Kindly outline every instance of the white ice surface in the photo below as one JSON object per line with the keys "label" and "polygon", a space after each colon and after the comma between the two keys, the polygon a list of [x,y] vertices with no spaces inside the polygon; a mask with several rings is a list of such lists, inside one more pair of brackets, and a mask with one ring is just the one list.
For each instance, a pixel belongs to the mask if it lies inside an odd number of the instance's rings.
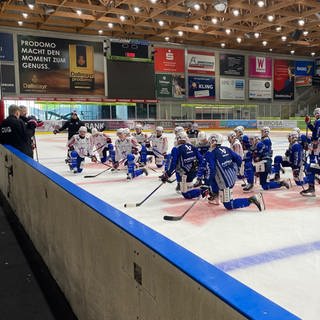
{"label": "white ice surface", "polygon": [[[222,206],[209,205],[205,200],[199,201],[183,220],[175,222],[162,220],[164,215],[181,215],[191,204],[193,200],[186,200],[175,192],[175,183],[162,186],[157,192],[140,207],[124,208],[124,203],[139,202],[160,184],[158,177],[161,173],[160,169],[157,173],[149,169],[149,177],[141,176],[130,182],[126,182],[126,174],[124,170],[113,172],[108,171],[95,178],[84,178],[84,175],[99,173],[107,168],[101,164],[92,164],[87,160],[83,174],[72,174],[64,162],[66,154],[66,134],[50,135],[37,135],[39,162],[79,186],[155,230],[209,262],[221,267],[225,263],[230,267],[230,260],[238,259],[258,255],[257,262],[252,265],[248,265],[249,258],[240,261],[236,267],[227,273],[301,318],[318,320],[320,312],[320,196],[317,190],[317,198],[305,198],[300,195],[301,187],[293,186],[290,190],[278,189],[263,192],[267,210],[259,212],[255,206],[227,212]],[[278,132],[271,135],[274,147],[274,154],[283,155],[288,144],[285,133]],[[243,194],[238,182],[235,191],[236,197],[247,197],[253,194]],[[302,252],[295,252],[294,247],[304,245]],[[173,136],[169,135],[169,147],[172,147]],[[259,185],[255,185],[255,192],[261,191]],[[290,169],[285,174],[290,177]],[[156,169],[152,163],[151,168]],[[242,266],[241,261],[245,261]],[[319,190],[320,186],[315,187]]]}

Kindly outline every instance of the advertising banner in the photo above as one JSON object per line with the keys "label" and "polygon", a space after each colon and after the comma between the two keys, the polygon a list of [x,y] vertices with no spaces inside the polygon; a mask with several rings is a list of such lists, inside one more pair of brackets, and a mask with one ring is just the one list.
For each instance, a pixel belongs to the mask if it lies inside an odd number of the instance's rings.
{"label": "advertising banner", "polygon": [[294,78],[295,62],[291,60],[275,60],[274,63],[274,99],[279,100],[294,100]]}
{"label": "advertising banner", "polygon": [[14,65],[3,65],[3,63],[0,67],[1,73],[1,88],[2,94],[7,93],[15,93],[16,91],[15,80],[15,76]]}
{"label": "advertising banner", "polygon": [[245,128],[249,128],[254,129],[252,128],[257,128],[257,120],[220,120],[220,128],[234,128],[241,125],[242,126]]}
{"label": "advertising banner", "polygon": [[186,93],[185,82],[185,78],[184,74],[180,74],[178,75],[172,75],[172,86],[173,98],[184,98]]}
{"label": "advertising banner", "polygon": [[312,85],[314,86],[318,86],[319,88],[320,84],[320,59],[315,59],[314,64],[314,73],[312,79]]}
{"label": "advertising banner", "polygon": [[220,99],[233,100],[244,100],[245,98],[245,83],[244,79],[243,79],[242,79],[220,78]]}
{"label": "advertising banner", "polygon": [[14,60],[13,51],[13,35],[9,33],[4,33],[0,32],[0,61],[12,61]]}
{"label": "advertising banner", "polygon": [[272,99],[272,85],[270,80],[256,80],[250,79],[249,82],[249,99]]}
{"label": "advertising banner", "polygon": [[266,126],[272,128],[293,128],[297,127],[297,120],[257,120],[257,126],[258,128],[262,128]]}
{"label": "advertising banner", "polygon": [[167,72],[180,73],[184,73],[185,64],[184,49],[161,48],[155,48],[155,53],[154,57],[155,65],[155,72]]}
{"label": "advertising banner", "polygon": [[244,57],[243,55],[225,54],[221,54],[220,57],[220,75],[245,76],[244,75],[244,70],[245,66]]}
{"label": "advertising banner", "polygon": [[156,96],[160,98],[172,98],[172,75],[170,74],[156,74]]}
{"label": "advertising banner", "polygon": [[84,95],[104,95],[104,59],[102,43],[96,42],[88,42],[76,40],[18,35],[18,53],[20,84],[20,93],[37,93],[46,94],[50,93],[59,94]]}
{"label": "advertising banner", "polygon": [[187,55],[187,65],[188,73],[203,74],[214,75],[215,73],[215,57],[214,53],[197,51],[188,50]]}
{"label": "advertising banner", "polygon": [[312,84],[312,77],[314,73],[314,65],[313,61],[295,61],[295,85],[298,87],[307,86],[311,86]]}
{"label": "advertising banner", "polygon": [[188,97],[191,98],[214,99],[215,95],[215,81],[214,77],[194,76],[189,76],[188,79]]}
{"label": "advertising banner", "polygon": [[262,78],[272,78],[272,58],[263,57],[259,56],[250,56],[249,59],[249,77]]}

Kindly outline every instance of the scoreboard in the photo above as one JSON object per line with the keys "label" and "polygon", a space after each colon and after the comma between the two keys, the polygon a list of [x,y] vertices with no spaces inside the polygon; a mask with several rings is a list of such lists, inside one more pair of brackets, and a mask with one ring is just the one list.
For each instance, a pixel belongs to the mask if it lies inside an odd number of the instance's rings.
{"label": "scoreboard", "polygon": [[149,46],[148,42],[142,41],[129,40],[125,40],[123,41],[111,41],[111,57],[109,57],[113,60],[140,61],[149,61]]}

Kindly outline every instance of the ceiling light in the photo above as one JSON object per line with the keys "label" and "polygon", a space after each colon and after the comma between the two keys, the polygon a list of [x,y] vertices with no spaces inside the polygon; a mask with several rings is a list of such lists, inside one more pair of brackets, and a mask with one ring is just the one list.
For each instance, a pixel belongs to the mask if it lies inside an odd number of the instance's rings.
{"label": "ceiling light", "polygon": [[263,0],[259,0],[257,3],[257,4],[260,8],[264,7],[265,4]]}
{"label": "ceiling light", "polygon": [[22,13],[23,18],[25,18],[25,20],[28,16],[28,14],[26,13]]}
{"label": "ceiling light", "polygon": [[165,39],[165,41],[169,41],[171,39],[167,36],[163,39]]}
{"label": "ceiling light", "polygon": [[227,32],[225,33],[229,35],[231,32],[231,30],[230,29],[226,29],[225,32]]}
{"label": "ceiling light", "polygon": [[184,32],[183,34],[183,31],[178,31],[178,35],[181,36],[183,36]]}
{"label": "ceiling light", "polygon": [[227,45],[225,43],[221,43],[221,47],[223,48]]}
{"label": "ceiling light", "polygon": [[300,26],[304,26],[305,22],[303,19],[299,19],[298,22],[299,27]]}
{"label": "ceiling light", "polygon": [[268,15],[267,18],[268,21],[270,22],[274,21],[275,17],[272,15]]}
{"label": "ceiling light", "polygon": [[109,28],[113,28],[114,24],[113,26],[113,23],[109,22],[108,25]]}
{"label": "ceiling light", "polygon": [[211,21],[213,24],[217,24],[218,20],[218,19],[214,17],[214,18],[211,19]]}
{"label": "ceiling light", "polygon": [[80,16],[82,13],[82,11],[78,9],[77,11],[76,9],[76,13]]}
{"label": "ceiling light", "polygon": [[311,52],[311,56],[315,56],[315,52]]}
{"label": "ceiling light", "polygon": [[293,55],[295,52],[294,50],[291,50],[290,53],[291,54]]}
{"label": "ceiling light", "polygon": [[21,26],[23,25],[23,21],[18,21],[18,25]]}
{"label": "ceiling light", "polygon": [[28,4],[29,9],[33,10],[34,8],[34,4]]}
{"label": "ceiling light", "polygon": [[103,33],[103,30],[99,29],[101,30],[98,30],[98,33],[101,34]]}
{"label": "ceiling light", "polygon": [[238,9],[234,9],[232,12],[234,16],[239,16],[240,12]]}
{"label": "ceiling light", "polygon": [[122,21],[122,22],[126,20],[126,17],[122,15],[118,18]]}
{"label": "ceiling light", "polygon": [[197,11],[199,11],[201,8],[200,4],[196,3],[195,5],[194,3],[194,9]]}
{"label": "ceiling light", "polygon": [[158,24],[161,26],[165,25],[163,24],[165,23],[161,20],[157,22],[159,23]]}
{"label": "ceiling light", "polygon": [[286,36],[282,36],[281,39],[282,41],[286,41],[287,39],[287,37]]}
{"label": "ceiling light", "polygon": [[269,48],[269,51],[272,52],[274,50],[271,48]]}
{"label": "ceiling light", "polygon": [[242,39],[239,37],[237,37],[236,40],[239,44],[240,43],[242,42]]}
{"label": "ceiling light", "polygon": [[134,7],[134,11],[137,13],[141,12],[140,11],[140,8],[138,7]]}
{"label": "ceiling light", "polygon": [[307,31],[303,31],[303,35],[306,36],[307,36],[309,32]]}
{"label": "ceiling light", "polygon": [[257,32],[255,32],[254,35],[255,38],[259,38],[260,34]]}
{"label": "ceiling light", "polygon": [[199,30],[199,26],[198,25],[194,25],[193,27],[195,30]]}
{"label": "ceiling light", "polygon": [[226,0],[215,0],[217,1],[213,1],[213,5],[214,9],[220,12],[222,12],[226,10],[228,3],[228,1]]}
{"label": "ceiling light", "polygon": [[267,41],[263,40],[265,41],[262,41],[262,45],[265,46],[267,45]]}
{"label": "ceiling light", "polygon": [[283,29],[281,28],[283,27],[279,26],[277,28],[276,26],[276,31],[279,32]]}
{"label": "ceiling light", "polygon": [[154,4],[158,1],[156,0],[150,0],[151,3]]}

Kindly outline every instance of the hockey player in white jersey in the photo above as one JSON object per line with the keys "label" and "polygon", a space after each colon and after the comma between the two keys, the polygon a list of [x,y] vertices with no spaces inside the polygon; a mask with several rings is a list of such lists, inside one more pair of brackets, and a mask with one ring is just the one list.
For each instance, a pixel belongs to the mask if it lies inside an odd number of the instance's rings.
{"label": "hockey player in white jersey", "polygon": [[160,168],[163,166],[165,157],[166,157],[168,150],[168,141],[167,137],[163,135],[163,131],[164,131],[163,127],[159,126],[157,127],[156,128],[155,133],[151,135],[148,139],[147,146],[149,148],[148,155],[153,155],[155,158],[155,163],[158,168]]}
{"label": "hockey player in white jersey", "polygon": [[71,171],[72,169],[74,173],[81,173],[83,169],[83,165],[86,157],[90,157],[93,162],[96,162],[97,160],[93,153],[93,147],[92,136],[87,133],[87,129],[84,125],[79,128],[79,134],[74,134],[70,140],[69,140],[67,145],[69,149],[74,149],[70,153],[70,159],[69,166]]}
{"label": "hockey player in white jersey", "polygon": [[136,124],[135,127],[135,131],[132,135],[137,141],[140,145],[145,145],[146,142],[148,138],[147,133],[146,135],[143,131],[143,128],[141,124]]}
{"label": "hockey player in white jersey", "polygon": [[117,138],[115,141],[115,160],[113,164],[114,168],[117,169],[120,161],[126,161],[124,162],[127,167],[127,179],[130,180],[137,176],[141,175],[143,173],[148,174],[147,169],[143,168],[135,170],[137,163],[139,159],[139,151],[141,150],[141,146],[139,144],[135,139],[131,137],[127,137],[125,133],[123,128],[117,130]]}
{"label": "hockey player in white jersey", "polygon": [[238,138],[237,137],[236,133],[233,131],[231,131],[228,135],[228,140],[230,144],[230,148],[235,152],[243,159],[244,154],[242,145]]}
{"label": "hockey player in white jersey", "polygon": [[[100,132],[95,128],[93,128],[91,132],[92,134],[92,141],[95,148],[95,150],[98,154],[102,163],[104,163],[108,160],[114,160],[114,152],[112,142],[110,137],[106,134],[102,132]],[[109,150],[109,155],[107,154],[108,152]]]}

